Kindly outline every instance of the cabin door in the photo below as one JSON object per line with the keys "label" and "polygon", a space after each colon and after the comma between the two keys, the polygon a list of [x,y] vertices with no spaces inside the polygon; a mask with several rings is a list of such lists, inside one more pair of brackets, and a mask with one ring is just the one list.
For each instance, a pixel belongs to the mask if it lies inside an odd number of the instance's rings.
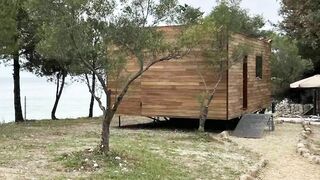
{"label": "cabin door", "polygon": [[248,64],[247,59],[248,59],[246,55],[243,60],[243,108],[244,110],[247,109],[248,105]]}

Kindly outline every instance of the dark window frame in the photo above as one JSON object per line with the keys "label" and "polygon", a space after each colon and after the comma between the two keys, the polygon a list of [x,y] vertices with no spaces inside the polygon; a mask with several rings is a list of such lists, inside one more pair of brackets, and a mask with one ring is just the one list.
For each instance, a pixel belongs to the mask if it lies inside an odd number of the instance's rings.
{"label": "dark window frame", "polygon": [[261,55],[256,55],[256,78],[258,79],[262,79],[263,77],[263,56]]}

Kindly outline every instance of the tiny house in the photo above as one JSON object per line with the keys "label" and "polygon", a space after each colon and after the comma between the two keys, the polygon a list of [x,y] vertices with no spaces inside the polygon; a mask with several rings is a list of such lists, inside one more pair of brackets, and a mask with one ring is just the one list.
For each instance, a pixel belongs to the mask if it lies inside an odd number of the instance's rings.
{"label": "tiny house", "polygon": [[[218,76],[214,69],[206,68],[199,68],[199,66],[206,67],[205,62],[201,56],[201,49],[195,49],[181,59],[161,62],[153,66],[132,84],[130,88],[118,110],[119,114],[155,117],[186,118],[199,118],[199,110],[200,108],[199,95],[204,92],[206,86],[213,86],[217,80]],[[249,46],[251,50],[243,59],[243,60],[229,66],[223,73],[222,79],[218,86],[212,102],[209,108],[208,119],[213,120],[230,120],[241,116],[246,113],[251,113],[269,107],[271,103],[271,82],[270,59],[271,50],[270,43],[264,40],[252,38],[242,34],[233,34],[228,41],[227,50],[230,57],[238,44],[245,43]],[[159,28],[165,32],[166,38],[174,39],[179,31],[179,27],[172,27],[168,26]],[[126,73],[133,73],[138,70],[138,66],[136,62],[132,60],[127,63],[125,69]],[[108,85],[112,91],[111,100],[117,95],[118,83],[111,80]],[[202,70],[201,75],[197,72]],[[203,83],[205,79],[206,84]]]}

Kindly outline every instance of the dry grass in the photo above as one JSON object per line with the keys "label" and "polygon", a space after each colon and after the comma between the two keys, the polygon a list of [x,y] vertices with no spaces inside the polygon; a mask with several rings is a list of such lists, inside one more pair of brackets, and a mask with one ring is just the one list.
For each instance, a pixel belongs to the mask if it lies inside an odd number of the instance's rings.
{"label": "dry grass", "polygon": [[[31,122],[24,124],[12,124],[0,125],[0,179],[79,179],[83,178],[88,179],[234,179],[244,172],[258,160],[259,156],[232,143],[222,142],[216,139],[214,134],[202,134],[192,131],[134,128],[116,128],[117,122],[115,120],[111,132],[111,153],[107,155],[102,155],[93,150],[99,142],[101,120],[76,119],[76,120],[42,121]],[[128,117],[122,117],[122,125],[150,122],[150,120],[139,117]]]}

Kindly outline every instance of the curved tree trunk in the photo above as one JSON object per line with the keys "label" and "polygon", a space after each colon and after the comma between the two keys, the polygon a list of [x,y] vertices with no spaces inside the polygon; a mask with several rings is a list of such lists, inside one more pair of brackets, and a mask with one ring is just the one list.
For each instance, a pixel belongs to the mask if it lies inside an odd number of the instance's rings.
{"label": "curved tree trunk", "polygon": [[[57,120],[56,116],[55,116],[59,101],[64,87],[65,81],[65,79],[67,75],[67,73],[63,72],[63,73],[58,73],[57,76],[57,86],[56,91],[55,102],[51,112],[51,119],[53,120]],[[61,74],[62,74],[61,81],[61,87],[60,84],[60,78]]]}
{"label": "curved tree trunk", "polygon": [[222,73],[220,73],[218,80],[211,91],[208,92],[210,93],[206,95],[206,98],[200,108],[199,126],[198,130],[201,132],[204,132],[205,123],[207,119],[208,115],[209,107],[214,97],[214,95],[222,79]]}
{"label": "curved tree trunk", "polygon": [[93,116],[93,110],[95,98],[94,99],[95,89],[95,85],[96,81],[95,83],[96,79],[95,75],[93,72],[92,79],[92,83],[91,90],[92,90],[90,103],[89,110],[89,116],[87,117],[92,118]]}
{"label": "curved tree trunk", "polygon": [[23,118],[21,104],[20,87],[20,72],[19,55],[16,51],[13,57],[14,62],[13,65],[13,69],[14,89],[14,100],[15,118],[15,122],[23,122]]}
{"label": "curved tree trunk", "polygon": [[110,107],[111,103],[111,90],[108,90],[107,93],[107,108],[104,112],[104,116],[102,128],[101,138],[100,151],[104,153],[106,153],[108,152],[110,148],[109,147],[110,129],[110,125],[113,117],[115,113],[115,111]]}

